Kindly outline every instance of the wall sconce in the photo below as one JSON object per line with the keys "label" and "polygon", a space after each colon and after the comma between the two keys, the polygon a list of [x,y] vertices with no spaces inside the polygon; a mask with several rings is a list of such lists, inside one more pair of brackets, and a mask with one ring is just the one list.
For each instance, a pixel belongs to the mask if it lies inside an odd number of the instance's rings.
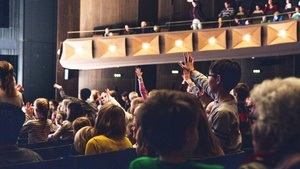
{"label": "wall sconce", "polygon": [[110,45],[108,49],[109,51],[114,52],[116,51],[116,46],[114,45]]}
{"label": "wall sconce", "polygon": [[95,50],[96,56],[96,58],[113,57],[126,57],[125,40],[125,38],[123,37],[114,38],[112,37],[108,37],[104,38],[98,38],[97,37],[96,42],[97,47],[95,48],[99,50]]}
{"label": "wall sconce", "polygon": [[218,50],[222,50],[226,49],[226,30],[214,30],[210,31],[202,31],[197,32],[198,40],[198,51],[203,51]]}
{"label": "wall sconce", "polygon": [[175,32],[177,33],[172,33],[164,34],[165,44],[165,53],[169,54],[170,53],[190,52],[194,51],[193,50],[193,46],[192,41],[193,33],[191,32],[185,32],[183,33],[179,32]]}
{"label": "wall sconce", "polygon": [[260,47],[261,45],[261,26],[252,26],[250,27],[243,27],[235,29],[232,29],[232,48],[234,49],[243,48],[256,47]]}
{"label": "wall sconce", "polygon": [[148,50],[150,46],[150,44],[148,43],[142,43],[142,48]]}
{"label": "wall sconce", "polygon": [[181,40],[176,40],[175,42],[175,46],[180,47],[183,45],[183,41]]}
{"label": "wall sconce", "polygon": [[132,46],[131,54],[134,56],[149,55],[155,55],[160,54],[159,43],[159,35],[147,35],[143,34],[145,35],[130,37],[128,37],[129,46]]}
{"label": "wall sconce", "polygon": [[267,45],[271,45],[280,44],[286,43],[297,42],[297,20],[291,20],[293,21],[289,21],[280,23],[268,24],[267,27]]}

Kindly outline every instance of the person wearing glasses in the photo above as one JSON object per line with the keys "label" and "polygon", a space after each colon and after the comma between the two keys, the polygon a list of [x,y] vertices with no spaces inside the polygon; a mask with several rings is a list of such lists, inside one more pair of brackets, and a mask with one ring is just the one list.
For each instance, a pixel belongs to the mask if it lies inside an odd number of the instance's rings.
{"label": "person wearing glasses", "polygon": [[214,100],[214,104],[211,110],[210,115],[208,120],[213,131],[213,132],[218,138],[221,144],[221,146],[225,154],[233,154],[239,152],[241,149],[242,140],[241,133],[239,127],[239,119],[238,114],[237,103],[234,97],[229,92],[237,85],[240,80],[241,76],[241,68],[239,64],[235,61],[227,59],[216,60],[210,65],[209,69],[209,73],[207,76],[195,70],[194,63],[194,59],[190,53],[184,53],[184,57],[185,61],[182,61],[178,63],[184,70],[189,72],[193,81],[199,86],[204,89],[206,93],[210,95]]}

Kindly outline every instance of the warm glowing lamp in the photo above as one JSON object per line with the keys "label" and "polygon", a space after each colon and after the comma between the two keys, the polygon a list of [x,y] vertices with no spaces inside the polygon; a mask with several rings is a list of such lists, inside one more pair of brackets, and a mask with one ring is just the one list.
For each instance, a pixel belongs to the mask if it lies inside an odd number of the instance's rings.
{"label": "warm glowing lamp", "polygon": [[175,46],[180,47],[183,45],[183,41],[181,40],[176,40],[175,42]]}
{"label": "warm glowing lamp", "polygon": [[116,50],[116,45],[109,45],[108,50],[112,52],[115,52]]}
{"label": "warm glowing lamp", "polygon": [[142,43],[142,48],[147,50],[148,48],[149,50],[150,44],[149,43]]}
{"label": "warm glowing lamp", "polygon": [[216,42],[216,38],[215,37],[211,37],[211,39],[210,37],[208,41],[210,45],[214,45]]}

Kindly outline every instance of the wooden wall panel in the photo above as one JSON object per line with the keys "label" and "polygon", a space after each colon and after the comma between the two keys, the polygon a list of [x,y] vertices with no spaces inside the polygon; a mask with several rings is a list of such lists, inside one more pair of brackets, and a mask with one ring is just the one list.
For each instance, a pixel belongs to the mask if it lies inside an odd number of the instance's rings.
{"label": "wooden wall panel", "polygon": [[110,1],[104,0],[81,0],[80,13],[80,30],[83,31],[88,30],[92,30],[97,26],[101,26],[119,24],[138,22],[138,0],[108,0]]}
{"label": "wooden wall panel", "polygon": [[172,19],[173,13],[174,3],[173,1],[175,0],[159,0],[158,3],[158,22],[160,25],[165,24],[165,22],[171,21]]}

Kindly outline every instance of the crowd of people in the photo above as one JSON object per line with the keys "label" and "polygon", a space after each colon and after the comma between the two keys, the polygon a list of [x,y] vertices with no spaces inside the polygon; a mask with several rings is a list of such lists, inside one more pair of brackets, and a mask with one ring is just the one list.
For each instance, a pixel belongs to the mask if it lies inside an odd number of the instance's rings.
{"label": "crowd of people", "polygon": [[299,110],[300,92],[300,78],[292,77],[282,79],[278,78],[264,81],[250,90],[246,84],[240,83],[241,75],[241,67],[236,61],[228,59],[217,60],[212,62],[206,75],[198,71],[194,64],[194,57],[189,53],[183,53],[184,60],[179,62],[182,72],[183,86],[177,90],[164,90],[156,89],[148,92],[143,80],[143,73],[141,68],[135,69],[140,91],[122,92],[123,106],[119,103],[115,92],[108,89],[102,92],[85,88],[81,89],[78,98],[67,95],[60,84],[53,84],[59,92],[63,101],[49,100],[45,98],[38,98],[32,103],[24,104],[21,92],[22,87],[15,83],[13,66],[5,61],[0,61],[0,115],[4,119],[0,126],[0,131],[3,135],[0,140],[0,166],[16,163],[35,162],[44,160],[38,154],[28,149],[18,147],[17,140],[25,135],[28,139],[28,144],[59,140],[74,140],[74,147],[77,155],[87,155],[117,151],[129,148],[135,148],[137,153],[140,157],[132,161],[129,169],[150,168],[224,168],[219,165],[209,165],[198,162],[197,160],[207,158],[240,153],[245,148],[253,148],[254,154],[239,168],[291,168],[299,164],[300,140],[298,130],[300,118]]}
{"label": "crowd of people", "polygon": [[[267,4],[263,4],[259,1],[252,1],[250,2],[241,0],[231,1],[224,1],[224,7],[219,13],[215,22],[216,24],[211,25],[212,21],[216,18],[210,18],[205,15],[202,8],[200,0],[187,0],[188,3],[191,3],[191,7],[189,12],[190,18],[192,21],[190,28],[194,30],[198,30],[203,28],[203,24],[209,23],[211,28],[218,27],[218,28],[232,26],[242,26],[254,24],[259,23],[264,23],[275,22],[290,19],[297,19],[300,17],[299,8],[300,3],[288,0],[283,3],[280,1],[273,2],[273,0],[267,0]],[[153,33],[160,32],[160,27],[163,26],[155,25],[147,25],[147,21],[142,21],[140,27],[131,28],[128,24],[124,25],[124,28],[117,32],[115,31],[111,32],[110,27],[105,28],[103,35],[104,37],[116,35],[125,35],[147,33]],[[181,25],[184,23],[180,23]]]}

